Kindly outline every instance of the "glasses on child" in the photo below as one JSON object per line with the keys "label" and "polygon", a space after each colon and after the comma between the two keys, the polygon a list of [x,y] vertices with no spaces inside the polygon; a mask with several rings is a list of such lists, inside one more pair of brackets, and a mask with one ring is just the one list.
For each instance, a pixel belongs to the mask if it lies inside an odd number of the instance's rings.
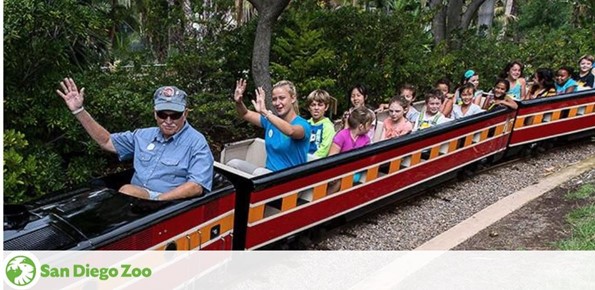
{"label": "glasses on child", "polygon": [[157,111],[156,114],[159,118],[165,120],[169,117],[172,120],[177,120],[182,117],[183,113],[184,112],[172,112],[168,113],[165,111]]}

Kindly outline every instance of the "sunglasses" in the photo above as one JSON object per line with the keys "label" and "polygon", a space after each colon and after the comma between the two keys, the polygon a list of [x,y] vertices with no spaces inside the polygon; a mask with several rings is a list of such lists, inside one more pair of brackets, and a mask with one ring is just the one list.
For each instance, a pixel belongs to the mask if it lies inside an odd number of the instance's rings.
{"label": "sunglasses", "polygon": [[169,117],[172,120],[177,120],[181,118],[183,114],[183,112],[177,112],[167,113],[164,111],[157,111],[156,114],[159,118],[165,120]]}

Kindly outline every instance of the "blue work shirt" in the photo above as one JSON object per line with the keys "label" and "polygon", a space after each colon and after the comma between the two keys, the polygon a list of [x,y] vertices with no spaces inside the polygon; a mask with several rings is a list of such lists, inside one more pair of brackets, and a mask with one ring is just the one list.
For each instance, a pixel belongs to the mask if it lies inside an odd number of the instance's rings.
{"label": "blue work shirt", "polygon": [[133,132],[129,131],[111,134],[111,140],[121,161],[133,158],[135,172],[130,183],[153,191],[165,193],[189,181],[201,185],[206,192],[211,191],[212,183],[214,158],[204,136],[186,122],[181,130],[166,140],[158,127],[138,129]]}

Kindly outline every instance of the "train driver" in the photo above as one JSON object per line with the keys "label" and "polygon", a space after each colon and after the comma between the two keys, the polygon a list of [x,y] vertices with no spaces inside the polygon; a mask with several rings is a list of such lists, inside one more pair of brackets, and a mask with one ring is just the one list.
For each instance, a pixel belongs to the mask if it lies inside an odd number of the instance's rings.
{"label": "train driver", "polygon": [[190,125],[187,121],[188,110],[186,106],[187,93],[173,86],[160,87],[154,94],[154,117],[157,123],[157,127],[144,128],[112,134],[92,118],[83,106],[84,96],[84,88],[78,89],[73,79],[66,78],[60,83],[61,87],[57,92],[65,101],[67,106],[92,138],[106,151],[118,154],[120,160],[133,159],[133,164],[135,171],[130,183],[123,186],[118,190],[122,193],[141,198],[153,200],[169,200],[203,195],[211,191],[214,158],[204,136]]}

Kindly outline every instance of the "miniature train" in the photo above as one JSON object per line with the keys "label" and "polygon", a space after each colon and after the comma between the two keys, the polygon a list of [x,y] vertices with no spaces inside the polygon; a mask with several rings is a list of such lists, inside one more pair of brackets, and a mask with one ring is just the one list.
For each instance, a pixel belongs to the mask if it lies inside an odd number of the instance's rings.
{"label": "miniature train", "polygon": [[[595,89],[557,96],[520,102],[518,110],[512,110],[504,107],[412,133],[403,137],[376,142],[360,149],[316,160],[294,167],[260,176],[252,176],[227,166],[225,162],[233,158],[241,158],[261,166],[265,160],[263,140],[259,138],[228,144],[221,155],[221,162],[215,162],[214,188],[207,196],[183,200],[163,202],[143,200],[121,194],[114,190],[130,180],[131,172],[125,172],[95,180],[86,188],[59,194],[49,195],[24,205],[4,205],[4,250],[246,250],[257,249],[291,237],[333,219],[369,212],[382,206],[409,198],[453,177],[461,171],[479,163],[491,163],[552,140],[571,140],[595,135]],[[340,181],[340,191],[327,194],[328,183]],[[364,176],[355,183],[352,176],[359,172]]]}

